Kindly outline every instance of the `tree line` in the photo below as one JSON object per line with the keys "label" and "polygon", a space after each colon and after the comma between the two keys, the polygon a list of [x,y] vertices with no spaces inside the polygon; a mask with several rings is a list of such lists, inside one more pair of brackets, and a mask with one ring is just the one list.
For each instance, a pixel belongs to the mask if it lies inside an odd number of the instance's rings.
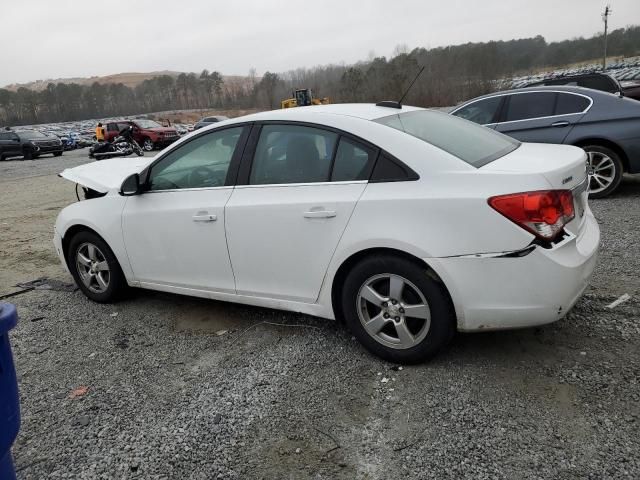
{"label": "tree line", "polygon": [[[289,97],[293,88],[311,88],[315,96],[329,96],[332,102],[373,102],[386,99],[399,99],[408,84],[423,65],[426,69],[404,102],[420,106],[446,106],[503,87],[501,80],[543,69],[596,59],[602,54],[603,42],[602,34],[588,38],[579,38],[549,43],[541,36],[517,40],[474,43],[428,49],[398,46],[390,58],[375,56],[352,65],[329,65],[298,69],[282,73],[266,72],[260,79],[252,68],[246,78],[233,78],[225,80],[219,72],[204,70],[199,74],[183,72],[176,77],[164,75],[146,80],[132,88],[121,83],[109,84],[94,83],[87,86],[74,83],[51,83],[41,92],[22,87],[14,91],[0,88],[0,125],[20,125],[129,115],[168,110],[212,108],[278,108],[281,99]],[[611,31],[608,38],[608,50],[610,57],[640,55],[640,25]]]}

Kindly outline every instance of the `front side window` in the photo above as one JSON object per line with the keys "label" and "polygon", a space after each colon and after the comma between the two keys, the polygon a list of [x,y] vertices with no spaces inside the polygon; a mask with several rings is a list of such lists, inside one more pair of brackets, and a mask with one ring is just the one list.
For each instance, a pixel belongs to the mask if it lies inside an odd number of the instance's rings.
{"label": "front side window", "polygon": [[554,115],[554,110],[556,94],[552,92],[532,92],[530,93],[514,94],[509,97],[505,121],[511,121],[531,119],[550,116]]}
{"label": "front side window", "polygon": [[495,120],[498,109],[500,107],[503,97],[499,96],[476,101],[461,108],[453,113],[454,115],[482,125],[493,123]]}
{"label": "front side window", "polygon": [[310,127],[294,125],[265,125],[261,131],[254,157],[250,175],[249,183],[253,185],[272,184],[308,183],[325,182],[329,180],[332,159],[338,135],[332,132]]}
{"label": "front side window", "polygon": [[475,167],[480,167],[516,149],[521,144],[513,139],[488,128],[483,127],[442,112],[423,110],[417,110],[383,117],[373,121],[401,131],[418,138],[455,156],[465,162]]}
{"label": "front side window", "polygon": [[109,123],[107,126],[107,130],[110,131],[116,132],[119,131],[118,128],[118,124],[116,123]]}
{"label": "front side window", "polygon": [[149,178],[150,190],[167,190],[193,188],[204,188],[224,186],[228,170],[237,144],[242,132],[243,127],[236,127],[208,133],[192,140],[178,147],[153,166]]}

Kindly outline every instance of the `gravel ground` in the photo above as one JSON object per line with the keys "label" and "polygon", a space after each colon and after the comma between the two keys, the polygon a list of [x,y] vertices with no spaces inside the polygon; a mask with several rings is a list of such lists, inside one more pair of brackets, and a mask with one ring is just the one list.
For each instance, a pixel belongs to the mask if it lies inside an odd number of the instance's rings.
{"label": "gravel ground", "polygon": [[[591,287],[566,319],[545,327],[518,331],[458,335],[449,349],[429,364],[400,368],[370,356],[337,324],[301,315],[140,290],[118,305],[94,305],[77,291],[36,290],[13,297],[22,318],[12,337],[20,384],[24,424],[13,450],[19,479],[100,478],[374,479],[509,478],[640,478],[640,288],[638,248],[640,241],[640,178],[626,178],[621,192],[612,198],[591,202],[603,232],[601,258]],[[0,221],[6,223],[7,239],[24,236],[26,224],[14,225],[16,211],[4,208],[21,192],[46,191],[29,214],[50,228],[57,212],[49,208],[67,198],[55,176],[33,177],[20,173],[22,165],[0,164],[1,180],[9,168],[13,180],[0,184]],[[11,249],[42,251],[50,247],[51,229],[28,233],[36,238]],[[69,283],[70,278],[50,259],[40,260],[51,276]],[[632,299],[611,310],[605,306],[626,292]],[[19,251],[0,257],[4,268]],[[62,162],[83,161],[64,155]]]}

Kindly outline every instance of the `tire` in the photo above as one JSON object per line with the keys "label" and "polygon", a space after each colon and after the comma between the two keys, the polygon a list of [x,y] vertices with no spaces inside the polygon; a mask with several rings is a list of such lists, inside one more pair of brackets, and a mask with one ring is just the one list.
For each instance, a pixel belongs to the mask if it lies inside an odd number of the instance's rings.
{"label": "tire", "polygon": [[614,192],[618,187],[621,182],[623,175],[623,164],[618,154],[609,148],[597,145],[588,145],[582,147],[587,154],[587,170],[589,177],[589,198],[603,198]]}
{"label": "tire", "polygon": [[34,158],[33,151],[29,149],[25,149],[23,155],[23,160],[33,160]]}
{"label": "tire", "polygon": [[[449,298],[444,286],[428,275],[427,268],[402,257],[385,255],[366,258],[354,266],[347,276],[342,289],[342,310],[347,327],[368,351],[390,362],[404,364],[421,363],[433,357],[449,343],[455,332],[455,314]],[[392,282],[396,285],[403,283],[400,295],[390,292]],[[365,328],[365,323],[373,321],[379,328]],[[369,293],[369,286],[377,296]],[[363,297],[373,298],[373,302]],[[408,313],[410,307],[412,314]]]}
{"label": "tire", "polygon": [[154,148],[155,147],[153,142],[152,142],[150,138],[146,137],[148,138],[144,138],[142,148],[146,151],[152,151]]}
{"label": "tire", "polygon": [[53,155],[55,157],[57,157],[62,156],[63,152],[54,152]]}
{"label": "tire", "polygon": [[[78,233],[71,239],[67,254],[67,260],[69,268],[79,289],[90,299],[99,303],[109,303],[115,301],[121,297],[127,287],[126,279],[116,258],[109,246],[95,232],[83,231]],[[84,260],[80,258],[81,254]],[[89,261],[90,265],[85,262]]]}
{"label": "tire", "polygon": [[3,154],[0,154],[0,162],[5,160],[5,158]]}

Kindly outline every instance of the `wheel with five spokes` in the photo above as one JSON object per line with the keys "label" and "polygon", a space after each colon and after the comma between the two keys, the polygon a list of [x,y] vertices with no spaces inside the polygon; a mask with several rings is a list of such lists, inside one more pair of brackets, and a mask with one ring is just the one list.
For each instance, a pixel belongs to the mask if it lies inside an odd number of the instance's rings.
{"label": "wheel with five spokes", "polygon": [[408,364],[426,361],[448,344],[455,331],[455,315],[444,286],[429,275],[426,268],[405,258],[392,256],[372,256],[358,263],[347,276],[342,293],[342,306],[345,322],[355,336],[369,351],[391,362]]}
{"label": "wheel with five spokes", "polygon": [[87,297],[97,302],[104,303],[116,300],[126,287],[126,281],[116,258],[109,246],[97,235],[88,231],[84,231],[75,235],[70,242],[67,258],[69,268],[78,286]]}
{"label": "wheel with five spokes", "polygon": [[587,154],[587,170],[589,182],[589,198],[602,198],[607,196],[613,192],[619,185],[622,179],[623,171],[623,166],[618,154],[611,149],[597,145],[582,146]]}

